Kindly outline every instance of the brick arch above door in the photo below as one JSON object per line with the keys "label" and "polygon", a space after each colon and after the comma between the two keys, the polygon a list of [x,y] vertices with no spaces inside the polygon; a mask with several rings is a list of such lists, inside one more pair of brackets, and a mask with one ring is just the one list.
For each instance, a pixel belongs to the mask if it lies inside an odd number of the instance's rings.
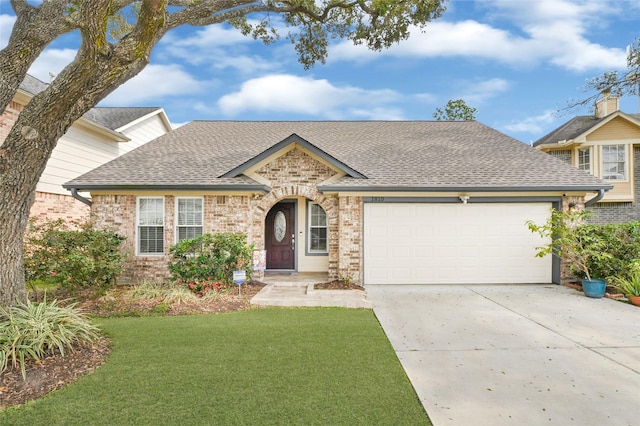
{"label": "brick arch above door", "polygon": [[303,197],[319,204],[325,211],[330,224],[337,225],[338,202],[337,197],[328,197],[323,194],[314,186],[302,185],[289,185],[273,189],[270,193],[264,196],[259,202],[254,210],[253,223],[259,222],[263,224],[266,216],[273,206],[284,199],[296,197]]}
{"label": "brick arch above door", "polygon": [[315,186],[291,184],[274,189],[257,202],[252,210],[252,219],[253,235],[256,237],[253,242],[256,249],[260,250],[264,249],[265,227],[265,220],[268,213],[276,204],[283,200],[292,198],[301,197],[319,204],[326,212],[329,229],[328,235],[329,277],[337,277],[338,260],[339,238],[338,232],[339,226],[338,217],[339,207],[339,203],[337,195],[326,196],[319,191]]}

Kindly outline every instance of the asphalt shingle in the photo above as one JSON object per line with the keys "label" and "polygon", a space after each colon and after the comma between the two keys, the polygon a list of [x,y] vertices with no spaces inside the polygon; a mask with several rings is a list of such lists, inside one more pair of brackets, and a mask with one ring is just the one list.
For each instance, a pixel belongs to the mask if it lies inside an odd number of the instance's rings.
{"label": "asphalt shingle", "polygon": [[[82,116],[86,119],[114,131],[121,127],[138,119],[144,116],[160,109],[159,107],[94,107]],[[28,74],[20,85],[20,89],[34,96],[45,90],[49,85]]]}
{"label": "asphalt shingle", "polygon": [[80,189],[119,187],[176,187],[256,184],[245,176],[237,178],[220,178],[227,172],[245,163],[291,135],[296,134],[334,158],[364,175],[366,180],[346,176],[330,185],[336,188],[406,188],[410,190],[482,189],[507,190],[547,190],[551,188],[576,189],[597,189],[610,187],[607,183],[478,122],[400,121],[258,122],[224,121],[195,121],[140,147],[64,185]]}

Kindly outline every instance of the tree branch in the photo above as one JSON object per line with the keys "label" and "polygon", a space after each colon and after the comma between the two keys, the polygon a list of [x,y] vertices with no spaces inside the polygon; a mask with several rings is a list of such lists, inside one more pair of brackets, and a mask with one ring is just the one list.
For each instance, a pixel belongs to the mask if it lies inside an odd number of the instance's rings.
{"label": "tree branch", "polygon": [[5,108],[12,99],[24,79],[29,68],[49,43],[61,35],[74,29],[74,27],[64,14],[67,4],[65,0],[47,0],[37,7],[32,6],[21,0],[11,0],[17,17],[10,37],[7,46],[0,51],[0,114],[4,112]]}

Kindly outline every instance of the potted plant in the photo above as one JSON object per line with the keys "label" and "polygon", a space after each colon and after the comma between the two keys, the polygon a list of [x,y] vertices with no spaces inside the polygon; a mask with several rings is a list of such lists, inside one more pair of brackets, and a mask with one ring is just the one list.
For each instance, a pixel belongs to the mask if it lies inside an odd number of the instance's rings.
{"label": "potted plant", "polygon": [[582,226],[591,213],[585,210],[570,209],[565,211],[552,209],[551,217],[541,226],[530,221],[526,223],[530,231],[539,235],[548,242],[545,245],[537,248],[536,256],[541,257],[551,254],[557,255],[569,264],[571,273],[582,279],[583,292],[589,297],[597,298],[605,296],[606,282],[603,277],[592,277],[592,268],[611,256],[604,249],[604,245],[601,239],[583,230]]}
{"label": "potted plant", "polygon": [[611,284],[625,295],[633,305],[640,306],[640,260],[634,260],[629,266],[629,270],[625,276],[618,276],[611,278]]}

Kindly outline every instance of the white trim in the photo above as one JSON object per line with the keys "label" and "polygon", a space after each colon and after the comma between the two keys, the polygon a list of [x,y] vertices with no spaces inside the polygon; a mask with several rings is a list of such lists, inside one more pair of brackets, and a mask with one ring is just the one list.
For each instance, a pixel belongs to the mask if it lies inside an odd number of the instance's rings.
{"label": "white trim", "polygon": [[172,126],[163,108],[159,108],[151,112],[128,123],[127,123],[120,127],[115,130],[117,132],[121,132],[127,129],[156,115],[158,115],[163,124],[168,132],[173,130]]}
{"label": "white trim", "polygon": [[[135,224],[135,252],[136,256],[153,257],[164,256],[166,248],[166,236],[165,229],[166,231],[165,220],[166,215],[165,208],[165,196],[137,196],[136,199]],[[163,238],[163,253],[140,253],[139,236],[139,216],[140,200],[142,199],[162,199],[162,216]]]}
{"label": "white trim", "polygon": [[[307,234],[306,253],[308,255],[324,255],[328,254],[329,233],[328,218],[327,214],[323,207],[317,202],[310,201],[307,203],[306,222],[306,230]],[[326,246],[327,246],[325,250],[311,250],[312,233],[311,232],[312,228],[312,224],[311,215],[313,205],[317,205],[324,212],[325,216],[325,223],[324,227],[317,226],[313,227],[319,229],[324,228],[326,231]]]}
{"label": "white trim", "polygon": [[[621,143],[608,143],[600,145],[600,152],[599,166],[600,170],[599,177],[607,182],[614,183],[623,183],[629,182],[630,176],[630,165],[629,144]],[[603,154],[604,147],[612,147],[614,146],[623,146],[625,159],[624,157],[625,171],[624,169],[625,179],[606,179],[604,176],[604,152]]]}
{"label": "white trim", "polygon": [[[175,197],[174,210],[175,210],[174,217],[174,243],[179,242],[178,237],[179,239],[179,234],[178,230],[179,226],[178,222],[179,218],[179,200],[197,199],[201,200],[202,205],[201,216],[201,222],[199,226],[202,228],[202,233],[204,233],[204,197],[200,196],[191,197],[189,196],[179,196]],[[183,227],[196,227],[199,225],[183,225]]]}
{"label": "white trim", "polygon": [[585,170],[583,171],[588,171],[590,174],[595,175],[594,170],[594,155],[593,151],[592,146],[582,146],[584,147],[579,147],[575,149],[576,157],[576,162],[575,166],[580,170],[584,170],[580,168],[580,151],[585,150],[588,152],[589,156],[589,170]]}

